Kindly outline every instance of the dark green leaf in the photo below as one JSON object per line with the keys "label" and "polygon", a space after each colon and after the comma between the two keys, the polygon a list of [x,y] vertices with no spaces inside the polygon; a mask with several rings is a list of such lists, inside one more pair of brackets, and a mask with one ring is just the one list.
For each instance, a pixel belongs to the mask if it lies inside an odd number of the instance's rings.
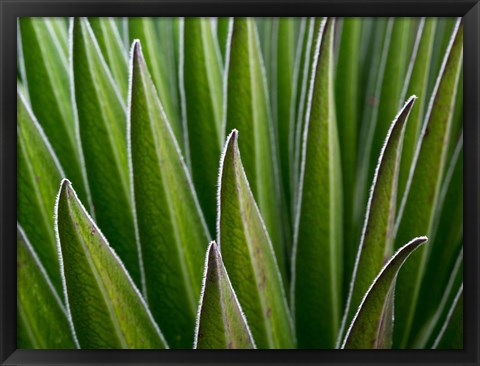
{"label": "dark green leaf", "polygon": [[33,248],[19,224],[17,224],[17,344],[17,348],[44,349],[75,348],[75,344],[67,316],[66,309]]}
{"label": "dark green leaf", "polygon": [[244,315],[235,293],[232,287],[221,257],[216,244],[212,242],[207,252],[202,292],[197,320],[194,349],[249,349],[256,348]]}
{"label": "dark green leaf", "polygon": [[[396,233],[395,238],[396,248],[410,237],[432,233],[432,225],[444,170],[457,84],[462,62],[463,36],[463,28],[462,24],[457,24],[454,37],[447,53],[426,117],[426,121],[423,127],[404,196],[399,212],[395,229]],[[395,316],[397,323],[394,340],[396,346],[403,347],[407,344],[410,334],[414,314],[414,310],[417,305],[421,281],[424,271],[426,260],[426,252],[423,247],[413,256],[400,275],[398,281],[395,309]]]}
{"label": "dark green leaf", "polygon": [[145,284],[144,293],[156,319],[170,344],[178,348],[188,348],[192,346],[197,307],[201,288],[203,260],[210,238],[185,164],[156,92],[141,51],[140,43],[136,41],[132,46],[131,93],[128,130],[129,134],[133,191],[145,274]]}
{"label": "dark green leaf", "polygon": [[387,319],[384,317],[384,313],[392,315],[392,302],[390,297],[395,289],[395,282],[397,275],[403,264],[412,252],[427,241],[427,237],[419,237],[414,239],[400,249],[387,263],[375,279],[363,299],[347,332],[345,339],[341,348],[344,349],[361,349],[384,348],[390,348],[391,344],[391,333],[390,339],[382,337],[381,330],[385,328],[382,322],[388,320],[393,321],[393,318]]}
{"label": "dark green leaf", "polygon": [[17,219],[30,239],[57,292],[61,294],[61,283],[60,270],[53,226],[53,212],[58,184],[65,175],[47,138],[28,106],[23,95],[17,92],[17,128],[18,150],[17,162],[18,166],[17,189],[17,202],[18,208]]}
{"label": "dark green leaf", "polygon": [[55,225],[62,261],[62,271],[69,312],[75,333],[81,348],[166,348],[167,345],[146,304],[120,260],[78,199],[69,181],[63,180],[58,194],[55,213]]}
{"label": "dark green leaf", "polygon": [[227,77],[226,100],[226,130],[238,129],[245,136],[239,143],[244,157],[243,161],[247,177],[251,183],[251,189],[260,209],[273,244],[275,253],[281,272],[285,274],[285,249],[283,232],[284,226],[281,221],[282,206],[279,188],[279,181],[276,157],[274,150],[274,141],[265,76],[255,22],[248,18],[234,18]]}
{"label": "dark green leaf", "polygon": [[79,132],[85,159],[86,168],[94,207],[94,216],[114,249],[116,250],[138,287],[141,282],[138,247],[136,242],[131,198],[129,188],[129,181],[126,142],[126,121],[125,106],[101,53],[93,32],[86,18],[75,18],[72,32],[73,52],[73,69],[75,98],[78,112]]}
{"label": "dark green leaf", "polygon": [[464,323],[463,314],[463,284],[462,284],[451,307],[448,315],[445,321],[445,323],[432,348],[437,349],[464,349],[463,335],[464,329],[463,327]]}
{"label": "dark green leaf", "polygon": [[343,337],[344,327],[350,324],[363,297],[374,279],[393,252],[393,235],[398,175],[399,170],[403,139],[406,123],[415,101],[416,97],[411,96],[393,122],[388,132],[384,146],[381,151],[374,178],[368,203],[364,227],[357,256],[357,261],[353,273],[349,297],[342,325],[342,329],[339,335],[339,342]]}
{"label": "dark green leaf", "polygon": [[81,154],[75,130],[74,114],[71,101],[70,79],[71,75],[69,71],[67,46],[59,35],[58,28],[65,27],[63,19],[28,17],[22,17],[19,21],[24,54],[26,77],[24,84],[27,88],[33,112],[44,130],[67,175],[76,185],[80,196],[83,200],[87,199],[86,183],[81,167]]}
{"label": "dark green leaf", "polygon": [[333,348],[339,327],[341,306],[342,240],[342,192],[341,171],[335,111],[334,88],[332,75],[333,71],[334,18],[328,18],[321,26],[321,35],[315,48],[314,76],[311,80],[302,158],[302,164],[295,224],[293,270],[291,295],[299,345],[302,348]]}
{"label": "dark green leaf", "polygon": [[181,79],[183,83],[183,100],[187,128],[188,146],[192,176],[195,186],[200,188],[198,192],[199,200],[211,232],[215,231],[216,197],[216,185],[218,165],[224,134],[223,127],[223,85],[221,61],[209,18],[184,18],[183,41]]}
{"label": "dark green leaf", "polygon": [[259,348],[295,348],[295,339],[293,327],[287,303],[281,277],[275,258],[272,245],[270,239],[248,183],[243,167],[238,145],[238,133],[235,129],[228,138],[222,160],[219,181],[219,205],[218,228],[218,240],[224,262],[233,286],[248,320],[255,342]]}

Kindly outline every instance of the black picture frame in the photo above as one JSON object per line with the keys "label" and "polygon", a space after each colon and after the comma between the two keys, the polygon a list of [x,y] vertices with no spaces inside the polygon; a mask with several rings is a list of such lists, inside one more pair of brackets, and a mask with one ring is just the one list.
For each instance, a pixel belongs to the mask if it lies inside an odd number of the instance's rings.
{"label": "black picture frame", "polygon": [[[115,364],[150,365],[237,364],[279,364],[357,365],[362,364],[391,365],[479,365],[479,360],[479,318],[479,242],[480,223],[479,210],[480,144],[479,113],[480,93],[479,71],[480,59],[480,5],[478,0],[303,0],[144,0],[104,1],[86,0],[0,0],[0,162],[0,200],[1,204],[0,247],[0,365],[92,365]],[[464,350],[453,351],[439,350],[376,350],[354,351],[322,350],[233,351],[167,350],[16,350],[16,110],[16,18],[22,16],[247,16],[459,16],[464,18],[464,193],[464,275],[465,297]]]}

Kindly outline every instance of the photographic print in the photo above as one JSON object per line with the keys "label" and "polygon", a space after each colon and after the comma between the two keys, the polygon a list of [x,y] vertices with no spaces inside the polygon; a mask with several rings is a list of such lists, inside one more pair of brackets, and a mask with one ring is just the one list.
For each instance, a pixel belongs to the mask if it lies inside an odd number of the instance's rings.
{"label": "photographic print", "polygon": [[463,24],[461,18],[320,18],[57,18],[19,17],[17,23],[17,349],[463,349]]}

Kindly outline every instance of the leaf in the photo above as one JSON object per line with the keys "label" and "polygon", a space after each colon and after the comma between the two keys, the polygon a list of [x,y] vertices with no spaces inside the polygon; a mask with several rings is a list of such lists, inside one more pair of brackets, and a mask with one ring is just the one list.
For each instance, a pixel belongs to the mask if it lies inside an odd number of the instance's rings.
{"label": "leaf", "polygon": [[463,135],[457,141],[457,145],[440,190],[438,201],[438,208],[434,220],[432,232],[430,239],[431,244],[428,249],[426,255],[425,273],[423,277],[418,301],[419,305],[415,311],[415,317],[412,326],[412,336],[419,334],[419,329],[428,318],[434,313],[442,299],[447,284],[452,276],[457,254],[462,247],[463,227]]}
{"label": "leaf", "polygon": [[223,84],[221,60],[214,37],[209,18],[185,18],[183,22],[183,48],[181,54],[183,58],[180,78],[183,82],[183,96],[182,101],[186,115],[186,127],[188,142],[188,148],[193,181],[198,190],[199,200],[211,232],[215,231],[216,197],[216,186],[218,163],[224,134],[223,127]]}
{"label": "leaf", "polygon": [[[458,79],[462,62],[463,34],[463,26],[458,23],[443,66],[426,116],[426,120],[421,133],[406,189],[398,215],[395,230],[395,238],[396,246],[405,241],[407,237],[425,234],[431,235],[434,213],[438,204],[438,195],[445,164],[445,158],[448,145],[449,136]],[[414,312],[417,303],[421,281],[424,271],[426,255],[425,249],[420,249],[409,262],[399,276],[397,289],[398,293],[395,309],[395,315],[398,326],[395,331],[394,342],[396,346],[403,347],[407,344],[412,324]]]}
{"label": "leaf", "polygon": [[167,120],[142,54],[140,43],[136,41],[132,44],[130,80],[129,120],[128,125],[130,164],[138,230],[141,246],[145,275],[144,294],[155,317],[170,344],[177,348],[190,348],[193,343],[193,337],[197,307],[201,288],[203,259],[210,237],[196,197],[192,183],[171,128]]}
{"label": "leaf", "polygon": [[398,178],[404,133],[410,113],[414,105],[416,97],[411,96],[392,123],[380,155],[375,174],[368,203],[364,226],[351,283],[350,290],[341,330],[339,334],[339,343],[343,336],[345,327],[350,324],[362,300],[370,285],[385,263],[391,256],[393,252],[393,235],[397,187]]}
{"label": "leaf", "polygon": [[217,28],[216,30],[219,47],[222,59],[222,63],[224,64],[226,63],[226,59],[228,44],[229,35],[231,27],[232,22],[233,22],[232,18],[228,17],[218,17],[217,20]]}
{"label": "leaf", "polygon": [[89,21],[103,55],[124,100],[127,98],[128,86],[128,76],[127,53],[115,22],[115,18],[96,17],[94,18],[89,18]]}
{"label": "leaf", "polygon": [[407,182],[409,172],[413,159],[417,143],[423,120],[427,97],[426,92],[428,79],[428,75],[431,63],[431,58],[436,25],[436,18],[422,18],[419,24],[419,28],[407,75],[402,98],[403,99],[410,95],[415,95],[419,98],[419,102],[412,109],[409,119],[409,123],[406,129],[402,152],[398,188],[398,203],[400,203],[404,193]]}
{"label": "leaf", "polygon": [[103,228],[109,241],[122,260],[138,287],[141,282],[141,276],[138,250],[136,241],[131,197],[129,190],[129,180],[126,141],[125,106],[101,53],[93,32],[86,18],[75,18],[72,31],[73,53],[73,70],[75,99],[78,112],[79,135],[83,149],[94,209],[94,215],[99,226]]}
{"label": "leaf", "polygon": [[62,288],[59,264],[53,227],[54,220],[52,214],[55,203],[55,197],[58,187],[58,183],[65,175],[51,146],[41,127],[27,104],[23,95],[17,91],[17,131],[18,151],[17,162],[18,166],[17,183],[17,219],[30,239],[57,292],[61,293]]}
{"label": "leaf", "polygon": [[273,248],[261,216],[249,186],[240,156],[238,138],[238,132],[234,129],[227,140],[225,149],[220,163],[221,167],[219,181],[218,241],[225,266],[232,282],[233,288],[238,297],[249,323],[254,338],[258,348],[295,348],[295,337],[292,323],[278,266],[274,255]]}
{"label": "leaf", "polygon": [[362,23],[362,18],[343,18],[342,23],[335,79],[335,94],[338,132],[341,154],[343,198],[344,267],[343,271],[344,289],[348,288],[355,262],[355,254],[358,248],[358,244],[355,234],[355,219],[353,213],[353,201],[355,192],[357,147],[357,126],[359,126],[359,97],[360,65],[358,61],[360,50],[360,39]]}
{"label": "leaf", "polygon": [[274,149],[274,141],[265,76],[256,28],[253,18],[234,18],[229,59],[227,67],[226,108],[226,130],[238,129],[246,137],[240,141],[240,147],[244,155],[244,166],[247,177],[252,184],[251,189],[257,202],[273,244],[274,250],[281,272],[285,274],[285,248],[281,213],[282,209],[276,155]]}
{"label": "leaf", "polygon": [[62,180],[55,208],[55,226],[61,259],[67,305],[73,328],[81,348],[167,348],[167,345],[147,306],[119,258],[110,246],[98,227],[89,216],[68,180]]}
{"label": "leaf", "polygon": [[293,269],[291,293],[292,304],[298,339],[299,348],[334,348],[340,320],[341,295],[342,233],[342,196],[340,162],[338,142],[333,84],[333,56],[334,18],[328,18],[321,26],[321,35],[318,39],[315,49],[316,58],[313,68],[315,72],[311,81],[302,155],[302,163],[295,223]]}
{"label": "leaf", "polygon": [[256,348],[251,333],[237,297],[233,289],[216,244],[212,242],[209,247],[207,253],[203,283],[196,328],[194,349],[249,349]]}
{"label": "leaf", "polygon": [[21,17],[19,20],[26,76],[23,84],[28,87],[28,93],[32,111],[36,116],[60,161],[65,170],[65,174],[75,183],[83,200],[87,199],[86,183],[81,166],[81,155],[75,133],[75,125],[70,92],[70,73],[68,67],[68,49],[59,36],[58,28],[64,19],[29,17]]}
{"label": "leaf", "polygon": [[75,348],[75,344],[68,321],[66,309],[57,293],[38,257],[20,225],[17,223],[17,348],[44,349]]}
{"label": "leaf", "polygon": [[463,284],[462,284],[451,307],[445,323],[432,348],[435,349],[464,349],[463,334],[463,326],[464,322],[463,315]]}
{"label": "leaf", "polygon": [[137,39],[145,46],[145,58],[160,100],[164,108],[166,116],[170,124],[179,145],[183,149],[185,141],[182,129],[182,119],[180,109],[180,103],[178,98],[177,83],[178,85],[177,74],[174,69],[174,61],[175,56],[173,47],[174,39],[173,33],[170,38],[164,37],[159,37],[157,23],[166,22],[166,18],[150,18],[132,17],[128,19],[129,38],[130,43]]}
{"label": "leaf", "polygon": [[[353,320],[348,330],[341,348],[344,349],[361,349],[384,348],[390,348],[391,340],[379,337],[379,332],[382,328],[382,321],[386,320],[383,315],[385,311],[385,306],[391,306],[392,302],[389,298],[394,291],[396,278],[399,271],[406,260],[414,250],[427,241],[427,237],[419,237],[414,239],[397,251],[384,267],[375,279],[365,295]],[[391,308],[385,312],[391,315]],[[393,317],[389,319],[393,322]]]}
{"label": "leaf", "polygon": [[293,83],[295,60],[296,33],[295,30],[298,20],[294,18],[281,17],[273,20],[274,48],[274,67],[272,101],[274,121],[276,129],[276,135],[279,154],[279,166],[281,175],[282,191],[284,195],[286,213],[288,218],[288,223],[290,223],[291,211],[290,203],[291,199],[290,174],[291,166],[291,157],[289,147],[290,124],[293,93]]}

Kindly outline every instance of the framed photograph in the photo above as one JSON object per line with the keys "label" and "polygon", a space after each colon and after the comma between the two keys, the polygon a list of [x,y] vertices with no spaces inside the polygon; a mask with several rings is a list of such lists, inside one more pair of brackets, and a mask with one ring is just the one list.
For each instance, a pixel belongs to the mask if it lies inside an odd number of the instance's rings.
{"label": "framed photograph", "polygon": [[477,0],[363,1],[224,1],[0,1],[1,130],[0,365],[207,364],[308,364],[479,365],[479,167],[479,56],[480,6]]}

